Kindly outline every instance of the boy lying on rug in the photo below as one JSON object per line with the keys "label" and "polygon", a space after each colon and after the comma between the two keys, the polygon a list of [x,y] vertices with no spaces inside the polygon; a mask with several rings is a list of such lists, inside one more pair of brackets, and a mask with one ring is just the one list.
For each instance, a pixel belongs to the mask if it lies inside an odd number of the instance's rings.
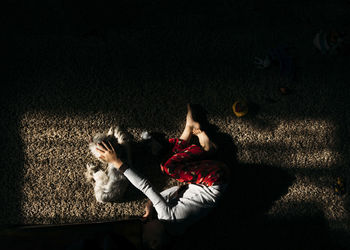
{"label": "boy lying on rug", "polygon": [[[193,118],[193,108],[188,104],[188,111],[186,119],[186,126],[180,138],[176,139],[168,139],[172,146],[171,155],[161,166],[163,172],[179,181],[188,184],[181,187],[177,186],[167,189],[160,193],[154,190],[149,181],[136,172],[133,168],[125,163],[119,158],[111,143],[107,142],[102,142],[97,149],[101,154],[100,159],[115,166],[118,170],[122,172],[131,183],[148,197],[150,201],[146,205],[144,217],[148,217],[153,206],[157,214],[157,219],[151,220],[144,224],[143,233],[143,240],[145,245],[153,249],[157,249],[169,243],[171,236],[179,235],[185,232],[186,228],[196,222],[214,208],[221,197],[229,182],[229,169],[224,163],[217,161],[208,159],[209,153],[216,148],[215,144],[211,142],[205,131],[201,129],[201,124],[197,120]],[[197,136],[201,146],[193,145],[189,145],[188,142],[193,134]]]}

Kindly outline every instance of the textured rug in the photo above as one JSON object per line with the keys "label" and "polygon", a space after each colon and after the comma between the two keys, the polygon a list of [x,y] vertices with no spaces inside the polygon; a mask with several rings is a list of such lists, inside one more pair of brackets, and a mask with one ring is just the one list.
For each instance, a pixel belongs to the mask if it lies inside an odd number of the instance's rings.
{"label": "textured rug", "polygon": [[[1,144],[0,193],[1,201],[0,224],[51,224],[114,220],[131,216],[142,216],[146,198],[131,187],[124,202],[100,204],[95,201],[92,185],[85,182],[84,175],[86,163],[97,162],[88,151],[88,138],[98,132],[104,132],[111,126],[122,125],[138,142],[142,131],[160,132],[169,137],[179,136],[184,126],[187,102],[200,103],[208,112],[209,121],[219,128],[219,143],[234,174],[232,184],[216,214],[208,219],[211,227],[224,228],[211,233],[214,237],[206,246],[224,247],[230,239],[232,227],[241,229],[239,235],[251,235],[254,239],[263,232],[270,237],[261,237],[267,242],[272,236],[304,242],[308,238],[312,244],[320,239],[346,239],[349,231],[349,194],[339,195],[333,190],[338,177],[343,178],[346,185],[349,177],[349,141],[350,117],[348,57],[341,55],[333,56],[321,55],[312,45],[312,39],[320,28],[344,27],[347,13],[338,4],[316,5],[296,3],[288,8],[282,3],[274,5],[276,15],[262,6],[242,3],[232,7],[237,15],[231,16],[222,9],[223,17],[211,28],[209,17],[185,15],[170,28],[148,25],[140,27],[97,29],[98,33],[76,32],[60,34],[13,32],[6,41],[6,63],[4,75],[5,86],[10,87],[2,91],[1,110]],[[265,70],[257,69],[253,63],[255,56],[264,57],[270,48],[286,43],[296,48],[289,53],[295,58],[297,77],[295,81],[287,81],[280,77],[278,65]],[[145,160],[141,170],[159,190],[172,186],[175,182],[162,175],[156,162]],[[232,102],[241,98],[248,100],[250,110],[246,116],[238,119],[232,112]],[[282,95],[278,89],[287,85],[290,90],[288,95]],[[186,26],[190,21],[185,18],[190,18],[195,24]]]}

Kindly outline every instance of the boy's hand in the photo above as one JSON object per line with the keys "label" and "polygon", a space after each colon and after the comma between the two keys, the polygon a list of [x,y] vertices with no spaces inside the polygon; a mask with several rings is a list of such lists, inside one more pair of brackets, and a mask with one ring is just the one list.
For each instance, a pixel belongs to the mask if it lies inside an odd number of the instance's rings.
{"label": "boy's hand", "polygon": [[144,213],[143,217],[146,221],[149,217],[151,217],[153,205],[151,201],[150,200],[146,203],[145,210],[145,215]]}
{"label": "boy's hand", "polygon": [[121,160],[118,158],[114,149],[110,142],[108,142],[109,146],[104,142],[102,141],[103,142],[99,143],[96,149],[99,151],[100,155],[100,159],[108,163],[112,163],[113,164],[119,169],[119,167],[123,164]]}

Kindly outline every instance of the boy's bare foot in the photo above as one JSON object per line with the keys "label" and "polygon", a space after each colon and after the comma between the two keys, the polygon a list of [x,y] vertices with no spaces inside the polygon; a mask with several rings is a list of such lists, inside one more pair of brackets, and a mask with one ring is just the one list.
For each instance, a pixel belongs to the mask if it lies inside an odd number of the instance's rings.
{"label": "boy's bare foot", "polygon": [[199,129],[193,129],[193,134],[197,136],[199,140],[200,145],[201,145],[204,150],[205,151],[209,151],[213,149],[214,148],[216,148],[215,144],[212,143],[209,138],[205,132]]}
{"label": "boy's bare foot", "polygon": [[193,128],[192,133],[197,136],[204,131],[201,130],[196,128],[195,128]]}
{"label": "boy's bare foot", "polygon": [[186,127],[189,127],[193,129],[200,129],[200,123],[196,121],[193,119],[192,110],[190,104],[187,104],[187,110],[188,110],[186,118]]}
{"label": "boy's bare foot", "polygon": [[[190,140],[192,135],[194,134],[196,135],[201,132],[202,132],[201,128],[201,124],[200,121],[199,121],[195,119],[194,118],[193,110],[190,104],[187,104],[187,108],[186,123],[185,128],[180,138],[180,139],[188,141]],[[196,115],[198,116],[198,114]],[[198,119],[198,117],[196,118]]]}

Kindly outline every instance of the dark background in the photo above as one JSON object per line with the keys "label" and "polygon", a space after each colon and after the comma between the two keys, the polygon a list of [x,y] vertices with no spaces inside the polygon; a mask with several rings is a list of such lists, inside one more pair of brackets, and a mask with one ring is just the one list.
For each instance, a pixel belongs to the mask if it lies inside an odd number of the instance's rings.
{"label": "dark background", "polygon": [[[295,179],[295,174],[302,174],[317,182],[320,176],[348,176],[349,108],[349,54],[344,53],[336,57],[321,56],[312,45],[313,36],[321,29],[329,30],[334,29],[349,32],[350,2],[345,0],[331,1],[207,1],[75,1],[61,0],[41,1],[7,0],[1,2],[1,90],[1,142],[2,160],[1,179],[5,184],[10,179],[20,179],[23,160],[21,141],[17,130],[21,114],[29,110],[47,110],[59,113],[80,112],[102,112],[110,109],[114,94],[110,95],[111,89],[123,89],[128,97],[120,100],[131,109],[124,119],[130,124],[150,129],[154,126],[151,119],[139,119],[146,116],[153,117],[164,111],[178,115],[179,107],[189,101],[201,102],[209,111],[224,119],[231,114],[229,110],[233,98],[243,95],[253,99],[260,104],[266,102],[267,90],[258,83],[273,81],[274,87],[289,85],[296,95],[289,96],[286,102],[278,103],[280,96],[274,91],[271,98],[278,100],[273,114],[278,118],[295,119],[328,119],[337,124],[335,149],[343,156],[343,162],[331,171],[287,171],[264,164],[236,164],[234,182],[230,188],[228,198],[204,221],[192,229],[184,240],[187,246],[180,249],[202,248],[215,249],[252,249],[266,247],[270,249],[346,249],[348,245],[348,231],[330,228],[322,210],[310,201],[289,206],[301,211],[308,210],[313,211],[311,217],[308,213],[271,219],[264,215],[275,201],[284,194]],[[266,50],[280,44],[295,46],[294,56],[297,60],[297,77],[302,80],[293,83],[272,77],[275,72],[262,76],[258,73],[252,73],[251,63],[254,56],[263,56]],[[17,214],[20,204],[20,187],[9,187],[3,189],[4,213],[10,222],[20,223],[22,215]],[[221,141],[225,146],[227,155],[234,157],[236,146],[232,135],[224,135]],[[261,124],[251,116],[245,121],[259,129],[269,129],[269,124]],[[165,120],[157,129],[175,126]],[[69,80],[46,83],[43,78]],[[237,89],[240,94],[230,95],[226,93]],[[161,99],[162,103],[157,102],[156,96],[171,96]],[[138,110],[146,110],[139,115]]]}

